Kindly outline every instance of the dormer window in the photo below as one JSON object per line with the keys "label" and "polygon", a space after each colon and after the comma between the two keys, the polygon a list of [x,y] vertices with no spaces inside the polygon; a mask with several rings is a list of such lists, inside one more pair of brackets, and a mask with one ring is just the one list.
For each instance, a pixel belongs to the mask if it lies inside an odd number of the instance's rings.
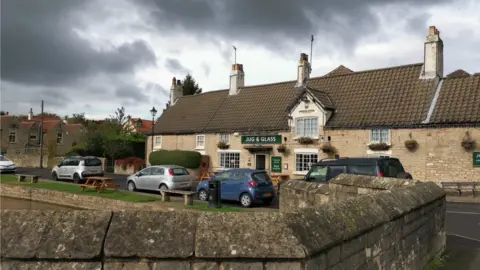
{"label": "dormer window", "polygon": [[295,121],[295,125],[296,137],[303,137],[318,138],[318,118],[316,117],[303,117],[301,118],[296,118]]}

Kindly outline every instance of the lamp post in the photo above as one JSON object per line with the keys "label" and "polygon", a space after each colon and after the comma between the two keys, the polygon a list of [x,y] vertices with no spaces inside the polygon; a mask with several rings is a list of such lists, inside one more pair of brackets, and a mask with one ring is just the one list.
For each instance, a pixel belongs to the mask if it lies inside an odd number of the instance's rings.
{"label": "lamp post", "polygon": [[152,116],[152,128],[151,133],[152,137],[151,152],[151,153],[153,152],[154,144],[154,128],[155,120],[155,116],[157,112],[157,111],[154,106],[150,111],[150,112]]}

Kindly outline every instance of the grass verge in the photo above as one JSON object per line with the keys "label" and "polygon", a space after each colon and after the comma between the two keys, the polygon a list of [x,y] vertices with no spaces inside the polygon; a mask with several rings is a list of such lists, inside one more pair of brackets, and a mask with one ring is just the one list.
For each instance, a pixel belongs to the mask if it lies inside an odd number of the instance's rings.
{"label": "grass verge", "polygon": [[195,204],[193,205],[185,206],[186,209],[196,210],[200,211],[213,212],[243,212],[245,211],[241,208],[237,208],[233,207],[223,206],[220,208],[208,208],[208,204]]}
{"label": "grass verge", "polygon": [[5,175],[1,174],[0,177],[0,184],[8,184],[31,188],[44,189],[87,196],[92,196],[105,198],[124,201],[131,202],[150,202],[159,200],[158,198],[151,196],[146,196],[130,192],[117,191],[111,190],[105,190],[99,194],[96,190],[87,190],[81,191],[80,187],[75,184],[65,183],[60,183],[49,181],[39,181],[38,183],[22,182],[18,182],[15,175]]}

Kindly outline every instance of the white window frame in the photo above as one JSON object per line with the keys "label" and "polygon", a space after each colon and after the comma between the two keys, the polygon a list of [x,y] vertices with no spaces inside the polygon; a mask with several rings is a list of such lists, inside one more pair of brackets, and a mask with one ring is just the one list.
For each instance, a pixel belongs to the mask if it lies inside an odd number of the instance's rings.
{"label": "white window frame", "polygon": [[230,143],[230,134],[226,133],[220,133],[222,134],[218,134],[218,142],[224,142],[229,145]]}
{"label": "white window frame", "polygon": [[309,169],[309,168],[306,170],[298,170],[297,165],[297,155],[317,155],[317,160],[313,162],[311,162],[310,167],[311,169],[311,165],[315,164],[319,159],[319,153],[318,149],[310,148],[305,148],[303,149],[296,149],[294,150],[295,156],[295,162],[294,167],[295,165],[295,172],[294,170],[293,174],[301,175],[305,175],[308,173]]}
{"label": "white window frame", "polygon": [[[196,145],[196,149],[205,149],[206,139],[206,138],[205,134],[200,134],[196,135],[196,141],[195,139]],[[199,138],[202,138],[203,136],[203,145],[199,144]]]}
{"label": "white window frame", "polygon": [[[295,138],[304,137],[309,137],[314,139],[318,139],[319,135],[319,126],[318,117],[299,117],[295,118]],[[313,126],[309,126],[312,128],[313,133],[309,134],[308,135],[305,128],[305,124],[304,124],[306,120],[313,120],[313,118],[316,122],[316,125],[312,127]],[[304,121],[303,125],[298,125],[300,120]]]}
{"label": "white window frame", "polygon": [[385,143],[389,145],[391,144],[391,130],[389,129],[382,128],[379,128],[375,129],[371,129],[369,135],[370,133],[370,144],[379,143]]}
{"label": "white window frame", "polygon": [[[240,168],[241,166],[240,162],[241,160],[241,151],[239,150],[218,150],[218,166],[223,169],[231,169]],[[222,154],[238,154],[238,167],[232,166],[225,166],[227,164],[231,164],[230,160],[229,162],[225,161],[222,167]]]}
{"label": "white window frame", "polygon": [[64,144],[63,143],[64,139],[63,132],[57,132],[56,137],[56,141],[58,145]]}
{"label": "white window frame", "polygon": [[38,136],[36,132],[30,132],[29,135],[29,141],[36,141],[38,140]]}
{"label": "white window frame", "polygon": [[[16,143],[17,141],[17,129],[15,128],[11,128],[9,129],[8,142],[11,143]],[[10,141],[11,137],[13,137],[13,142],[11,139]]]}
{"label": "white window frame", "polygon": [[163,139],[163,137],[161,136],[154,136],[154,149],[158,149],[162,147]]}

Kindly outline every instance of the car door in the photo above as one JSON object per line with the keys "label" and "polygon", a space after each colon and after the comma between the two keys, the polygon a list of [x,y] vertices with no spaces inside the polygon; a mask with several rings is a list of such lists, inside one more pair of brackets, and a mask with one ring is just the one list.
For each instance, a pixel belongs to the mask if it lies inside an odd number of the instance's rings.
{"label": "car door", "polygon": [[153,168],[151,167],[147,168],[146,168],[137,173],[135,180],[136,187],[139,189],[144,189],[142,190],[148,189],[148,186],[149,178],[151,174]]}
{"label": "car door", "polygon": [[235,171],[230,173],[229,179],[223,182],[222,188],[225,187],[226,191],[227,191],[225,196],[227,201],[228,200],[238,200],[242,191],[242,186],[245,174],[241,172]]}
{"label": "car door", "polygon": [[149,190],[152,190],[157,191],[159,188],[161,183],[164,183],[166,179],[165,172],[164,168],[156,167],[152,167],[151,175],[150,176],[146,178],[146,186],[147,184]]}
{"label": "car door", "polygon": [[66,175],[68,175],[68,178],[73,178],[73,176],[77,169],[80,162],[80,160],[70,160],[67,165],[66,168]]}
{"label": "car door", "polygon": [[65,178],[69,176],[66,174],[68,166],[67,165],[69,161],[70,160],[64,160],[64,161],[60,163],[58,167],[57,174],[59,178]]}
{"label": "car door", "polygon": [[227,197],[229,195],[227,195],[230,191],[227,189],[229,188],[226,181],[228,181],[230,176],[230,172],[228,171],[223,171],[225,172],[221,172],[214,176],[214,180],[216,180],[220,181],[221,195],[221,200],[228,200]]}

